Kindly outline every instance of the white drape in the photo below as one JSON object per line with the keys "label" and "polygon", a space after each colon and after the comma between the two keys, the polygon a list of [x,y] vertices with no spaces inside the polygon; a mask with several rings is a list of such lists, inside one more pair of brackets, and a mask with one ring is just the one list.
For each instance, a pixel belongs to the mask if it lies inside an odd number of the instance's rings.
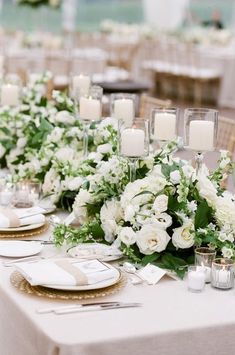
{"label": "white drape", "polygon": [[143,0],[143,5],[145,16],[145,20],[150,24],[156,27],[161,30],[173,30],[180,26],[185,18],[186,14],[189,4],[190,0]]}

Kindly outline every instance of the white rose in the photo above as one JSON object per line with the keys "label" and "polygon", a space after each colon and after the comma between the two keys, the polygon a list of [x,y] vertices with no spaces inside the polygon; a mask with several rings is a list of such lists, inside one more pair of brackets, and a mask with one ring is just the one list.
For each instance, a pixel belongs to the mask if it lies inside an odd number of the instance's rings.
{"label": "white rose", "polygon": [[234,255],[234,251],[232,249],[225,247],[223,247],[221,251],[222,251],[222,254],[224,258],[226,258],[231,259]]}
{"label": "white rose", "polygon": [[156,213],[161,213],[166,211],[168,206],[168,196],[164,195],[160,195],[158,196],[157,196],[153,204],[153,209],[155,212]]}
{"label": "white rose", "polygon": [[108,143],[107,144],[103,144],[98,146],[97,148],[97,152],[103,154],[111,153],[112,151],[112,145]]}
{"label": "white rose", "polygon": [[160,213],[162,214],[158,214],[152,217],[152,221],[159,227],[157,228],[166,229],[172,225],[172,217],[166,213]]}
{"label": "white rose", "polygon": [[119,233],[119,235],[118,236],[121,241],[122,242],[128,246],[134,244],[136,241],[136,234],[131,227],[123,227]]}
{"label": "white rose", "polygon": [[180,174],[178,170],[176,170],[170,173],[170,181],[174,184],[179,184],[181,176],[180,178]]}
{"label": "white rose", "polygon": [[138,209],[138,206],[136,209],[136,206],[130,205],[129,205],[125,208],[124,213],[124,220],[127,221],[132,221]]}
{"label": "white rose", "polygon": [[158,228],[156,225],[152,224],[148,224],[143,226],[140,231],[136,233],[137,235],[137,240],[136,242],[140,250],[140,252],[146,255],[149,255],[155,252],[159,253],[166,249],[168,242],[169,244],[170,238],[167,232],[163,230]]}
{"label": "white rose", "polygon": [[174,232],[172,236],[172,241],[173,245],[177,248],[183,249],[187,249],[193,246],[194,244],[194,233],[192,232],[193,228],[193,223],[188,221],[187,223],[180,227],[174,229]]}

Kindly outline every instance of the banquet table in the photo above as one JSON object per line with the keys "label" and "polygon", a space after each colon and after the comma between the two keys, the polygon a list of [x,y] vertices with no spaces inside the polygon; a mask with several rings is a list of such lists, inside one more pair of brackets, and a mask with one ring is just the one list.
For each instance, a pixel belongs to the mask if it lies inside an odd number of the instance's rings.
{"label": "banquet table", "polygon": [[[164,355],[196,355],[200,354],[217,355],[234,355],[235,339],[235,290],[224,291],[216,290],[208,284],[203,292],[199,294],[189,292],[185,281],[178,281],[165,277],[156,286],[150,286],[145,284],[133,285],[128,278],[127,285],[117,293],[105,298],[97,298],[96,301],[110,301],[141,302],[143,307],[94,312],[76,313],[64,315],[48,314],[37,314],[35,309],[68,304],[72,301],[52,300],[22,293],[11,285],[10,276],[15,267],[4,267],[1,262],[0,269],[1,276],[0,289],[0,312],[1,316],[0,331],[0,355],[7,355],[127,355],[131,354]],[[42,255],[49,257],[62,252],[49,245],[44,247]],[[41,238],[48,239],[52,232],[50,228]]]}

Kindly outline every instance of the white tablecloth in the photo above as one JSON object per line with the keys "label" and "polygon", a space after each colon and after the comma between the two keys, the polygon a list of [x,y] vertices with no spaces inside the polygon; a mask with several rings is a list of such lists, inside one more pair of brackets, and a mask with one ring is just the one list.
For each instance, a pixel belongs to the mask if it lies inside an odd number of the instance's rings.
{"label": "white tablecloth", "polygon": [[[14,269],[0,266],[0,355],[144,355],[196,355],[200,354],[213,355],[234,355],[235,343],[235,290],[221,291],[212,288],[208,285],[203,293],[197,294],[187,292],[186,282],[164,279],[156,286],[141,285],[135,286],[129,283],[118,293],[104,299],[130,302],[143,302],[143,307],[139,308],[80,313],[60,316],[53,314],[40,315],[35,312],[37,308],[67,304],[67,301],[58,301],[40,298],[22,293],[11,285],[9,278]],[[54,247],[46,245],[43,254],[49,256],[54,254]],[[51,232],[47,232],[43,237],[47,238]]]}

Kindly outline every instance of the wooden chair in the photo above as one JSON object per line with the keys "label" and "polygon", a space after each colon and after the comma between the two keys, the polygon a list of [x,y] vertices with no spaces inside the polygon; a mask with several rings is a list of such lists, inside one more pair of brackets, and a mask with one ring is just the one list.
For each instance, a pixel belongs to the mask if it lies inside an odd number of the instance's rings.
{"label": "wooden chair", "polygon": [[217,142],[217,147],[218,149],[222,149],[229,150],[232,155],[234,154],[235,150],[235,119],[228,118],[224,117],[219,117],[218,127]]}
{"label": "wooden chair", "polygon": [[145,94],[142,94],[140,98],[139,111],[139,117],[144,118],[149,118],[151,114],[152,109],[157,108],[168,108],[170,107],[172,103],[171,100],[163,100],[153,97],[149,96]]}

